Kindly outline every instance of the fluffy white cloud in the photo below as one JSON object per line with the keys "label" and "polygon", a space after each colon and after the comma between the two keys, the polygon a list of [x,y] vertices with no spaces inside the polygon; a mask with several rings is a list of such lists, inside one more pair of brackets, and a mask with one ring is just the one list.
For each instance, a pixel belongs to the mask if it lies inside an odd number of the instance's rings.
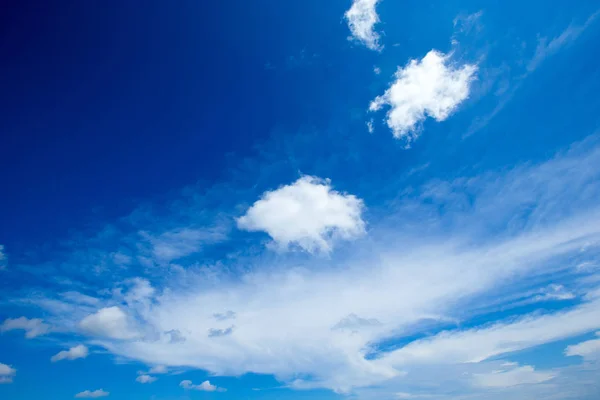
{"label": "fluffy white cloud", "polygon": [[447,119],[469,95],[470,85],[473,80],[478,66],[469,64],[459,65],[453,65],[449,56],[432,49],[422,60],[411,60],[404,68],[400,67],[396,73],[395,80],[383,95],[379,96],[370,103],[370,111],[380,110],[384,105],[388,105],[390,109],[387,114],[387,124],[396,138],[403,138],[409,142],[417,138],[421,122],[429,116],[440,122]]}
{"label": "fluffy white cloud", "polygon": [[88,390],[79,393],[75,395],[75,398],[96,398],[105,397],[109,396],[110,393],[105,391],[102,389],[92,391]]}
{"label": "fluffy white cloud", "polygon": [[555,374],[548,372],[537,372],[531,365],[513,367],[511,364],[510,368],[497,370],[491,372],[482,374],[474,374],[474,384],[481,387],[498,388],[504,388],[527,384],[535,384],[548,381],[554,378]]}
{"label": "fluffy white cloud", "polygon": [[263,231],[269,234],[276,244],[285,249],[290,245],[296,245],[309,252],[320,251],[327,252],[331,250],[333,241],[338,238],[349,240],[364,234],[365,224],[361,217],[364,202],[353,195],[340,193],[332,189],[329,181],[306,175],[290,185],[284,186],[272,191],[265,192],[260,200],[256,201],[237,222],[240,229],[251,231]]}
{"label": "fluffy white cloud", "polygon": [[[600,339],[595,339],[586,341],[573,345],[568,346],[565,351],[565,355],[570,356],[579,356],[583,357],[587,359],[596,358],[600,359]],[[600,332],[597,332],[596,335],[600,337]]]}
{"label": "fluffy white cloud", "polygon": [[15,369],[8,365],[1,363],[0,364],[0,384],[5,384],[14,382],[13,381],[13,379],[16,374],[16,369]]}
{"label": "fluffy white cloud", "polygon": [[79,325],[81,329],[90,334],[97,336],[115,339],[133,339],[137,334],[130,329],[127,316],[120,307],[112,306],[114,307],[102,308],[95,313],[84,318]]}
{"label": "fluffy white cloud", "polygon": [[380,21],[376,9],[376,5],[381,0],[353,0],[353,2],[350,9],[346,11],[345,16],[353,39],[362,43],[371,50],[380,50],[384,47],[379,44],[380,35],[374,31],[374,26]]}
{"label": "fluffy white cloud", "polygon": [[214,392],[216,391],[223,392],[227,390],[223,388],[220,388],[212,384],[207,380],[198,385],[194,385],[191,380],[185,380],[180,382],[180,386],[185,389],[197,390],[199,391]]}
{"label": "fluffy white cloud", "polygon": [[137,377],[136,380],[138,383],[147,384],[151,383],[157,380],[157,378],[149,375],[144,374]]}
{"label": "fluffy white cloud", "polygon": [[[473,374],[489,373],[490,358],[600,329],[600,299],[590,295],[598,281],[577,287],[570,279],[569,284],[583,298],[582,303],[559,312],[535,313],[465,330],[460,325],[475,316],[480,321],[501,309],[509,314],[512,301],[497,303],[498,299],[526,292],[529,298],[541,292],[536,287],[547,288],[547,277],[565,277],[583,262],[600,260],[600,209],[596,200],[600,194],[600,147],[587,142],[541,165],[522,166],[509,171],[459,178],[450,182],[434,181],[406,195],[391,218],[371,226],[368,238],[346,252],[316,259],[291,255],[248,257],[227,265],[234,274],[188,268],[154,289],[146,282],[130,286],[117,298],[123,313],[134,317],[141,334],[133,340],[102,339],[94,341],[116,355],[152,365],[203,369],[212,374],[237,376],[248,372],[273,375],[285,384],[295,388],[321,387],[346,392],[362,387],[381,387],[414,379],[421,369],[422,387],[430,387],[436,370],[468,372],[462,380],[471,389]],[[456,323],[456,328],[431,336],[429,329]],[[225,330],[235,324],[229,335],[210,338],[210,331]],[[413,341],[393,351],[380,344]],[[526,208],[526,216],[516,224],[514,215]],[[392,392],[411,392],[412,388],[398,387]],[[412,340],[415,334],[425,334],[426,339]],[[577,277],[595,272],[577,271]],[[173,340],[174,331],[185,340]],[[311,378],[299,381],[298,375]]]}
{"label": "fluffy white cloud", "polygon": [[69,350],[61,351],[52,357],[50,361],[55,362],[63,360],[73,360],[81,358],[86,358],[89,353],[88,348],[84,345],[78,345],[70,348]]}
{"label": "fluffy white cloud", "polygon": [[0,327],[0,332],[5,332],[15,330],[25,330],[25,337],[29,339],[44,335],[50,332],[50,326],[42,321],[41,319],[29,319],[25,317],[22,317],[14,319],[6,319]]}

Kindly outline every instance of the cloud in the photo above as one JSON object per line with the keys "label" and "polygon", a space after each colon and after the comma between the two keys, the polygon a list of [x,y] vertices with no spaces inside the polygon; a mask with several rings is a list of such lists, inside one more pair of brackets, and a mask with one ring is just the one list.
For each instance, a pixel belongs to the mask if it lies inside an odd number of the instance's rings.
{"label": "cloud", "polygon": [[353,195],[341,193],[332,189],[329,181],[310,176],[304,176],[292,184],[264,193],[261,199],[255,202],[237,222],[240,229],[251,231],[265,231],[281,249],[286,249],[291,245],[295,245],[308,252],[330,252],[335,239],[353,239],[363,234],[365,230],[365,224],[361,217],[364,206],[362,201]]}
{"label": "cloud", "polygon": [[583,25],[571,25],[558,36],[549,41],[546,37],[539,38],[537,47],[534,55],[527,65],[527,70],[530,72],[534,70],[547,58],[552,55],[553,55],[563,48],[573,43],[596,19],[600,13],[600,11],[597,11],[588,18]]}
{"label": "cloud", "polygon": [[526,365],[524,366],[511,368],[503,370],[497,370],[489,373],[481,374],[473,374],[474,384],[478,386],[490,388],[504,388],[527,384],[536,384],[548,381],[554,378],[555,374],[548,372],[537,372],[532,366]]}
{"label": "cloud", "polygon": [[29,319],[25,317],[22,317],[14,319],[6,319],[0,327],[0,331],[2,333],[14,330],[25,330],[25,337],[29,339],[44,335],[50,332],[50,326],[46,324],[40,319]]}
{"label": "cloud", "polygon": [[391,108],[387,113],[387,124],[395,137],[404,139],[409,143],[418,137],[421,123],[429,116],[440,122],[448,118],[469,95],[470,86],[475,77],[477,66],[469,64],[459,65],[451,64],[450,56],[432,49],[422,60],[411,60],[404,68],[400,67],[396,73],[396,79],[382,96],[375,98],[370,105],[370,111],[377,111],[386,105]]}
{"label": "cloud", "polygon": [[[595,339],[586,341],[573,345],[568,346],[565,351],[565,355],[570,356],[580,356],[587,359],[600,359],[600,339]],[[600,332],[597,332],[596,335],[600,337]]]}
{"label": "cloud", "polygon": [[89,352],[87,347],[83,345],[78,345],[65,351],[62,351],[51,357],[51,362],[55,362],[63,360],[73,360],[81,358],[85,358],[88,356]]}
{"label": "cloud", "polygon": [[374,31],[374,27],[379,21],[379,17],[376,11],[376,5],[381,0],[353,0],[353,2],[350,9],[346,11],[345,16],[353,39],[362,43],[371,50],[381,50],[384,48],[379,43],[380,35]]}
{"label": "cloud", "polygon": [[157,378],[149,375],[144,374],[137,377],[136,380],[139,383],[145,384],[149,384],[157,380]]}
{"label": "cloud", "polygon": [[211,392],[216,392],[214,391],[223,392],[227,390],[216,386],[211,384],[210,381],[207,380],[198,385],[194,385],[191,380],[184,380],[180,382],[180,386],[185,389],[202,391]]}
{"label": "cloud", "polygon": [[217,313],[213,314],[214,318],[219,321],[223,321],[233,319],[235,319],[236,313],[230,310],[226,311],[228,312],[222,313]]}
{"label": "cloud", "polygon": [[175,260],[185,257],[200,251],[205,244],[216,243],[225,240],[227,236],[221,227],[206,229],[197,229],[183,228],[165,232],[157,236],[153,236],[144,231],[139,234],[151,244],[151,253],[154,259],[160,264],[168,263]]}
{"label": "cloud", "polygon": [[156,365],[149,370],[149,374],[164,374],[168,373],[168,369],[166,366],[162,365]]}
{"label": "cloud", "polygon": [[16,369],[12,368],[11,366],[1,363],[0,364],[0,384],[5,384],[12,383],[13,379],[16,374]]}
{"label": "cloud", "polygon": [[133,339],[137,334],[130,330],[128,322],[127,315],[119,307],[113,306],[114,307],[102,308],[95,313],[84,318],[79,325],[81,329],[88,333],[93,335],[115,339]]}
{"label": "cloud", "polygon": [[75,398],[96,398],[105,397],[109,396],[110,393],[103,390],[103,389],[99,389],[94,391],[87,390],[79,393],[75,395]]}
{"label": "cloud", "polygon": [[0,245],[0,271],[5,269],[7,264],[7,257],[5,253],[4,246],[5,245]]}
{"label": "cloud", "polygon": [[233,333],[234,326],[232,326],[225,329],[217,329],[213,328],[209,329],[208,334],[209,337],[220,337],[227,336]]}
{"label": "cloud", "polygon": [[[591,138],[543,163],[522,165],[443,180],[433,180],[403,193],[391,212],[371,208],[369,238],[328,257],[307,257],[293,253],[248,255],[231,261],[219,269],[191,266],[171,274],[154,287],[148,282],[129,285],[110,302],[118,304],[127,321],[145,334],[129,339],[96,338],[94,342],[116,356],[150,365],[168,365],[173,368],[200,369],[217,376],[238,376],[249,373],[274,375],[285,386],[298,389],[323,388],[344,392],[380,388],[388,393],[374,398],[390,398],[389,393],[405,392],[420,396],[444,379],[461,381],[455,392],[476,390],[480,398],[493,398],[491,389],[473,385],[473,374],[485,374],[505,367],[489,368],[495,357],[600,330],[600,297],[593,297],[600,282],[583,280],[594,276],[597,270],[581,271],[577,266],[600,259],[600,209],[596,200],[600,195],[600,144]],[[565,302],[547,310],[526,307],[533,312],[507,309],[524,292],[530,297],[552,291],[547,284],[560,280],[579,296],[578,302]],[[235,333],[212,339],[206,333],[211,329],[224,329],[232,323],[219,321],[214,314],[227,314],[227,310],[235,310]],[[173,342],[170,332],[175,330],[185,336],[185,342]],[[53,318],[69,321],[70,312]],[[562,371],[551,383],[562,381]],[[499,313],[507,318],[498,321]]]}

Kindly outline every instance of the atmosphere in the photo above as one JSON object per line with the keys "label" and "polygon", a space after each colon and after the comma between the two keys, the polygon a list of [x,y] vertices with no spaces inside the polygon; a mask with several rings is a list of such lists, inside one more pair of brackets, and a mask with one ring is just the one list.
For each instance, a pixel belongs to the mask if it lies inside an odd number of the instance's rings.
{"label": "atmosphere", "polygon": [[600,396],[600,9],[598,1],[285,0],[153,1],[8,1],[0,18],[0,400],[99,398],[110,400],[532,400],[597,400]]}

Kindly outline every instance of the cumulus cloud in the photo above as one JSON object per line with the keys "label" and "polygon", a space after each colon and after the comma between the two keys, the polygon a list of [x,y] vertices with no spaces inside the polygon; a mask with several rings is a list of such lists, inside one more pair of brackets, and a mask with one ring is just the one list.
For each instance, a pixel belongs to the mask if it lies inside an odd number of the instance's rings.
{"label": "cumulus cloud", "polygon": [[73,360],[81,358],[85,358],[88,356],[89,352],[88,348],[84,345],[76,345],[78,346],[72,347],[68,350],[62,351],[51,357],[51,362],[55,362],[63,360]]}
{"label": "cumulus cloud", "polygon": [[222,392],[226,391],[226,389],[220,388],[212,384],[207,380],[198,385],[194,385],[191,380],[184,380],[180,382],[180,386],[185,389],[203,391],[209,392],[213,392],[217,391]]}
{"label": "cumulus cloud", "polygon": [[353,195],[341,193],[333,190],[329,181],[310,176],[305,176],[291,184],[272,191],[265,192],[260,200],[256,201],[237,222],[240,229],[251,231],[265,231],[280,248],[286,249],[291,245],[295,245],[309,252],[319,251],[324,252],[331,251],[334,239],[353,239],[363,234],[365,229],[365,224],[361,217],[364,202]]}
{"label": "cumulus cloud", "polygon": [[376,5],[381,0],[353,0],[353,2],[350,9],[346,11],[345,16],[352,35],[352,39],[356,40],[362,43],[371,50],[380,50],[384,47],[379,44],[380,35],[374,31],[374,26],[380,21],[376,9]]}
{"label": "cumulus cloud", "polygon": [[475,385],[483,387],[496,388],[504,388],[527,384],[536,384],[548,381],[554,378],[555,374],[548,372],[537,372],[532,366],[526,365],[493,371],[489,373],[479,374],[474,374],[473,378]]}
{"label": "cumulus cloud", "polygon": [[6,332],[14,330],[25,330],[25,337],[29,339],[44,335],[50,332],[50,325],[46,324],[40,319],[29,319],[25,317],[22,317],[14,319],[6,319],[0,327],[0,332]]}
{"label": "cumulus cloud", "polygon": [[[600,359],[600,339],[594,339],[586,341],[573,345],[568,346],[565,351],[565,355],[570,356],[580,356],[587,359],[597,358]],[[595,334],[600,337],[600,331]]]}
{"label": "cumulus cloud", "polygon": [[456,111],[457,107],[468,98],[471,83],[474,79],[477,69],[476,65],[467,64],[461,65],[453,65],[450,56],[432,49],[422,60],[411,60],[404,68],[400,67],[396,73],[395,80],[383,95],[377,97],[370,103],[370,111],[377,111],[386,105],[391,108],[387,113],[387,124],[395,137],[405,139],[409,143],[417,137],[421,124],[428,116],[438,121],[443,121]]}
{"label": "cumulus cloud", "polygon": [[138,383],[147,384],[151,383],[157,380],[157,378],[149,375],[144,374],[137,377],[136,380]]}
{"label": "cumulus cloud", "polygon": [[105,397],[109,396],[110,393],[105,391],[102,389],[92,391],[88,390],[76,394],[74,398],[96,398]]}
{"label": "cumulus cloud", "polygon": [[12,383],[13,379],[16,374],[16,369],[12,368],[11,366],[1,363],[0,364],[0,384],[5,384]]}
{"label": "cumulus cloud", "polygon": [[129,327],[127,316],[119,307],[113,306],[114,307],[102,308],[95,313],[84,318],[79,325],[81,329],[88,333],[93,335],[115,339],[131,339],[137,336]]}
{"label": "cumulus cloud", "polygon": [[[491,358],[600,330],[600,296],[592,297],[599,281],[578,285],[570,279],[569,284],[582,298],[577,304],[566,303],[560,312],[553,309],[496,321],[498,310],[511,303],[496,304],[497,299],[520,292],[524,284],[530,297],[540,293],[532,287],[548,287],[547,277],[564,277],[576,271],[576,279],[596,273],[576,270],[577,264],[600,259],[600,209],[596,200],[600,194],[600,147],[589,140],[542,164],[522,166],[444,181],[432,181],[405,195],[392,216],[370,227],[369,240],[331,257],[313,258],[291,254],[244,257],[236,274],[188,268],[153,291],[146,284],[143,296],[124,294],[120,297],[122,313],[134,317],[143,334],[131,340],[103,338],[96,342],[115,355],[148,364],[201,369],[219,376],[239,376],[248,372],[271,375],[292,388],[328,388],[340,393],[413,381],[419,370],[424,371],[421,386],[430,389],[435,371],[468,373],[463,379],[471,389],[474,374],[489,374]],[[206,333],[211,329],[226,329],[232,322],[219,320],[214,314],[227,314],[227,310],[235,310],[235,333],[213,339]],[[176,330],[186,336],[185,342],[173,342],[169,332]],[[515,215],[526,208],[526,216],[515,220]],[[412,392],[399,386],[392,392]],[[479,309],[493,304],[483,315]],[[191,381],[182,386],[196,386]],[[387,395],[372,398],[391,398]]]}

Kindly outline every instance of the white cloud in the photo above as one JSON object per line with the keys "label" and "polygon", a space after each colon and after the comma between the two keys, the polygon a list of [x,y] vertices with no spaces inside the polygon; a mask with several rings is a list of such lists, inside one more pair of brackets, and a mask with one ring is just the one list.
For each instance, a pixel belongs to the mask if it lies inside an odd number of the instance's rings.
{"label": "white cloud", "polygon": [[[573,345],[568,346],[565,351],[565,355],[570,356],[580,356],[587,359],[600,359],[600,339],[595,339],[586,341]],[[596,335],[600,337],[600,332],[597,332]]]}
{"label": "white cloud", "polygon": [[267,192],[247,210],[246,214],[237,220],[238,228],[250,231],[263,231],[269,234],[275,243],[282,249],[286,249],[291,245],[295,245],[309,252],[321,251],[326,253],[332,249],[333,241],[338,238],[347,240],[355,238],[363,234],[365,229],[365,224],[361,217],[364,202],[353,195],[340,193],[332,189],[329,181],[309,176],[304,176],[292,184]]}
{"label": "white cloud", "polygon": [[593,23],[600,13],[600,11],[597,11],[589,17],[583,25],[571,25],[558,36],[549,41],[546,37],[543,37],[538,40],[538,44],[534,55],[527,65],[527,70],[530,72],[536,69],[545,59],[554,54],[566,46],[571,44]]}
{"label": "white cloud", "polygon": [[25,337],[29,339],[44,335],[50,332],[50,326],[42,321],[41,319],[29,319],[25,317],[22,317],[14,319],[6,319],[0,327],[0,332],[5,332],[15,330],[25,330]]}
{"label": "white cloud", "polygon": [[549,372],[537,372],[532,366],[526,365],[525,366],[515,367],[507,369],[493,371],[489,373],[479,374],[474,374],[473,379],[476,386],[495,388],[504,388],[527,384],[536,384],[548,381],[554,378],[556,374]]}
{"label": "white cloud", "polygon": [[204,244],[219,242],[227,238],[222,228],[217,227],[204,230],[196,229],[179,229],[166,232],[156,236],[151,235],[145,231],[139,234],[151,244],[151,253],[153,258],[160,264],[169,262],[195,253],[201,250]]}
{"label": "white cloud", "polygon": [[55,362],[63,360],[73,360],[81,358],[86,358],[89,353],[88,348],[84,345],[79,345],[72,347],[68,350],[62,351],[51,357],[51,362]]}
{"label": "white cloud", "polygon": [[353,2],[350,9],[346,11],[345,16],[353,39],[357,40],[362,43],[371,50],[382,50],[383,46],[379,44],[380,35],[374,31],[374,27],[379,21],[379,17],[376,11],[376,5],[381,0],[353,0]]}
{"label": "white cloud", "polygon": [[11,366],[1,363],[0,364],[0,384],[5,384],[12,383],[13,379],[16,374],[16,369],[12,368]]}
{"label": "white cloud", "polygon": [[196,390],[200,391],[213,392],[217,391],[222,392],[226,391],[226,389],[220,388],[212,384],[207,380],[198,385],[194,385],[191,380],[184,380],[180,382],[180,386],[185,389]]}
{"label": "white cloud", "polygon": [[377,111],[387,104],[390,108],[387,114],[387,123],[396,138],[404,138],[409,143],[417,137],[421,122],[429,116],[438,121],[442,121],[448,118],[469,95],[470,85],[474,78],[478,66],[469,64],[460,65],[452,65],[449,54],[448,56],[432,49],[422,60],[411,60],[404,68],[400,67],[396,73],[396,79],[382,96],[377,97],[370,105],[370,111]]}
{"label": "white cloud", "polygon": [[136,379],[137,382],[144,384],[148,384],[153,382],[157,380],[157,378],[149,375],[144,374],[139,376]]}
{"label": "white cloud", "polygon": [[[415,382],[421,370],[421,390],[445,376],[434,371],[468,373],[461,382],[472,389],[472,375],[489,373],[489,358],[600,330],[600,299],[589,295],[595,289],[588,286],[579,287],[570,279],[564,279],[585,301],[561,312],[534,313],[464,330],[459,323],[471,323],[474,315],[481,322],[507,303],[496,304],[497,299],[523,292],[539,294],[535,287],[547,287],[549,277],[561,279],[576,270],[577,265],[600,258],[600,208],[596,200],[600,194],[600,147],[589,140],[545,163],[460,178],[449,182],[433,181],[404,195],[393,213],[370,227],[368,240],[360,241],[344,253],[320,258],[300,257],[296,254],[250,256],[227,265],[230,269],[224,273],[188,268],[154,289],[145,283],[130,287],[118,299],[122,313],[133,317],[142,334],[132,340],[101,339],[94,341],[114,355],[152,365],[200,369],[219,376],[238,376],[248,372],[273,375],[285,385],[294,388],[326,388],[345,393],[363,387],[388,387],[404,382]],[[382,343],[406,342],[417,333],[426,336],[393,351],[380,349]],[[235,332],[218,338],[209,337],[210,330],[225,330],[235,323]],[[406,392],[421,396],[426,391],[398,386],[388,393]],[[429,329],[456,323],[457,327],[433,336]],[[186,340],[173,341],[172,331],[178,331]],[[478,310],[491,304],[495,307],[481,316]],[[594,273],[578,271],[576,277]],[[298,375],[311,378],[299,381]]]}
{"label": "white cloud", "polygon": [[162,365],[156,365],[149,370],[149,374],[164,374],[168,373],[168,369],[166,366]]}
{"label": "white cloud", "polygon": [[102,389],[92,391],[88,390],[79,393],[75,395],[75,398],[96,398],[105,397],[109,396],[110,393],[105,391]]}
{"label": "white cloud", "polygon": [[102,308],[95,313],[84,318],[79,324],[81,329],[92,335],[116,339],[131,339],[137,336],[131,329],[130,330],[127,315],[119,307],[113,306],[114,307]]}

